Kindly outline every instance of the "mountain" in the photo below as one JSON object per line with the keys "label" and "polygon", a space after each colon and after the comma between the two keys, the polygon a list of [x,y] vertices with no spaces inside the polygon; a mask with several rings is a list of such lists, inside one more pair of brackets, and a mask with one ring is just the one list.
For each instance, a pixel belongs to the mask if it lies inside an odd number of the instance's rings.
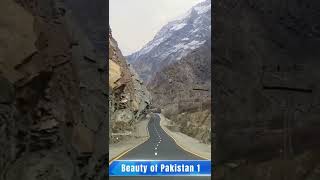
{"label": "mountain", "polygon": [[179,60],[193,50],[199,47],[207,41],[211,40],[211,0],[207,0],[200,3],[191,8],[188,12],[174,20],[170,22],[160,29],[160,30],[153,39],[149,42],[140,50],[126,57],[128,61],[132,65],[142,79],[148,82],[152,76],[162,68]]}
{"label": "mountain", "polygon": [[195,138],[205,143],[211,143],[211,111],[210,113],[211,105],[211,42],[208,41],[184,57],[179,61],[173,63],[165,67],[155,74],[155,75],[148,85],[148,88],[152,95],[153,105],[162,109],[162,114],[173,122],[178,130],[183,133]]}
{"label": "mountain", "polygon": [[196,5],[183,15],[165,25],[156,35],[153,40],[148,43],[140,50],[127,57],[128,61],[146,83],[152,97],[152,105],[157,108],[161,109],[164,116],[172,121],[173,128],[204,143],[211,143],[211,115],[210,111],[211,105],[211,46],[211,2],[207,0]]}

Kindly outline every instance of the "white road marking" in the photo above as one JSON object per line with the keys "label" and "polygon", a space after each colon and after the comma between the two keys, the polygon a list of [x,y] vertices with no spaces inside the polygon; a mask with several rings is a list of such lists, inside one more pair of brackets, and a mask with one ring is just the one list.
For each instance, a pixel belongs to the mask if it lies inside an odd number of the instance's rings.
{"label": "white road marking", "polygon": [[157,152],[155,152],[155,156],[157,156]]}

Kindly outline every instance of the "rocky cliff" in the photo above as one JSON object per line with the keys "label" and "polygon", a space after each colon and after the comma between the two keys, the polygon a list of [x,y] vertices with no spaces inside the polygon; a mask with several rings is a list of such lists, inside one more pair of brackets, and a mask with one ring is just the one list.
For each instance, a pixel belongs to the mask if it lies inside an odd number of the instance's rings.
{"label": "rocky cliff", "polygon": [[107,49],[105,40],[105,36],[107,23],[108,13],[106,12],[108,9],[107,5],[108,1],[104,0],[95,0],[89,3],[88,0],[64,0],[67,7],[71,10],[79,24],[90,40],[96,49],[104,53],[105,57],[107,54]]}
{"label": "rocky cliff", "polygon": [[283,0],[246,0],[242,1],[224,0],[215,1],[214,32],[214,38],[213,85],[213,109],[216,126],[216,146],[214,154],[215,162],[221,163],[232,161],[236,162],[228,165],[234,169],[230,171],[220,172],[220,179],[319,179],[319,152],[320,144],[318,139],[320,130],[320,113],[319,104],[320,98],[319,84],[320,80],[319,67],[320,28],[319,30],[320,8],[320,1],[312,0],[305,1],[293,0],[289,1]]}
{"label": "rocky cliff", "polygon": [[211,65],[211,42],[207,42],[203,45],[191,52],[179,61],[170,65],[169,65],[156,74],[148,86],[152,94],[153,102],[156,107],[161,108],[164,115],[175,122],[176,130],[198,139],[202,142],[207,143],[211,143]]}
{"label": "rocky cliff", "polygon": [[[90,39],[88,33],[81,28],[81,22],[77,21],[77,15],[68,9],[62,1],[50,0],[46,1],[34,0],[30,1],[18,0],[1,0],[0,5],[1,38],[0,45],[0,143],[0,180],[10,180],[59,179],[63,180],[80,179],[105,179],[107,175],[104,167],[108,160],[107,147],[108,134],[106,130],[108,125],[107,116],[107,91],[106,87],[107,75],[107,62],[102,51],[97,50]],[[100,27],[106,23],[93,19],[89,20],[100,23]],[[105,3],[99,4],[104,7]]]}
{"label": "rocky cliff", "polygon": [[112,36],[111,29],[109,32],[109,97],[109,132],[110,132],[109,136],[111,143],[116,142],[121,140],[125,136],[113,136],[113,133],[122,134],[131,134],[134,130],[136,122],[146,117],[150,104],[151,99],[149,93],[143,83],[138,77],[134,70],[130,68],[122,54],[115,39]]}

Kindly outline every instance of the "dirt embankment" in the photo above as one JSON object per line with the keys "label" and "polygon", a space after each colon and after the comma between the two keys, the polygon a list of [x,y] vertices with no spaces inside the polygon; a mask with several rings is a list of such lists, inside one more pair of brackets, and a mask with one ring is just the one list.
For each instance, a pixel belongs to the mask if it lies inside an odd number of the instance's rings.
{"label": "dirt embankment", "polygon": [[124,138],[122,139],[124,140],[117,142],[119,143],[114,143],[109,145],[109,163],[115,158],[127,151],[146,141],[149,137],[149,133],[147,127],[150,119],[148,118],[139,122],[135,125],[135,130],[131,133],[124,134],[118,133],[120,134],[114,134],[115,138],[120,137]]}
{"label": "dirt embankment", "polygon": [[157,114],[161,117],[160,124],[161,128],[170,136],[173,138],[178,145],[187,151],[192,153],[202,158],[207,159],[211,159],[211,144],[205,144],[200,142],[199,140],[186,135],[186,134],[180,132],[177,128],[172,121],[166,118],[161,114]]}

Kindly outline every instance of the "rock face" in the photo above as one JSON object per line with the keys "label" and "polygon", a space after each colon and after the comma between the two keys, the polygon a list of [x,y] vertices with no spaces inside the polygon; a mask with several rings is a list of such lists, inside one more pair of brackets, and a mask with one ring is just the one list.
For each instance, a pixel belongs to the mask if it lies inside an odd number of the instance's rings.
{"label": "rock face", "polygon": [[[74,20],[78,17],[60,1],[49,0],[45,1],[4,0],[0,2],[1,15],[0,70],[0,140],[2,148],[0,148],[0,180],[37,179],[59,179],[63,180],[80,179],[105,179],[107,175],[104,167],[108,160],[107,147],[107,92],[106,85],[107,62],[101,50],[97,50],[90,39],[88,33],[81,29],[81,22]],[[96,23],[106,24],[95,19],[90,19]],[[7,14],[7,11],[15,15]]]}
{"label": "rock face", "polygon": [[127,57],[129,63],[133,65],[133,67],[137,72],[142,79],[147,82],[159,71],[164,67],[179,60],[190,52],[199,47],[207,41],[210,41],[211,37],[211,0],[207,0],[200,3],[191,8],[187,13],[173,21],[162,27],[160,31],[156,35],[153,40],[148,43],[140,50],[132,54]]}
{"label": "rock face", "polygon": [[109,126],[110,124],[109,131],[109,138],[111,142],[121,141],[121,136],[115,139],[112,133],[129,133],[133,132],[135,127],[135,123],[143,118],[145,118],[148,112],[150,105],[151,98],[149,93],[146,88],[133,69],[130,68],[122,54],[115,40],[112,36],[111,30],[110,29],[109,38],[109,103]]}
{"label": "rock face", "polygon": [[[0,2],[1,7],[6,7],[0,12],[1,18],[1,22],[5,25],[1,25],[0,42],[0,66],[2,70],[2,74],[8,78],[11,82],[15,82],[23,76],[22,74],[14,69],[14,67],[21,63],[24,59],[33,54],[36,50],[35,43],[36,39],[36,35],[33,30],[34,19],[32,15],[25,10],[20,6],[11,0],[5,0]],[[17,49],[20,49],[20,53],[16,53]],[[17,15],[16,12],[21,12]],[[23,23],[17,23],[19,22],[25,22]]]}
{"label": "rock face", "polygon": [[85,33],[88,34],[88,38],[92,43],[95,48],[103,52],[106,57],[107,54],[107,49],[105,39],[107,22],[108,15],[106,12],[108,3],[104,0],[95,0],[94,2],[90,3],[86,0],[65,0],[66,4],[66,5],[72,12],[82,28]]}
{"label": "rock face", "polygon": [[154,78],[150,83],[148,87],[152,94],[154,106],[161,108],[164,115],[175,122],[181,132],[198,139],[202,142],[207,143],[211,143],[211,68],[211,46],[210,42],[206,42],[205,44],[191,52],[179,61],[166,67],[156,74]]}
{"label": "rock face", "polygon": [[[320,134],[320,96],[319,85],[320,77],[319,68],[320,46],[319,12],[320,2],[315,0],[303,1],[294,0],[290,1],[280,0],[274,1],[252,0],[240,1],[224,0],[215,2],[214,32],[215,54],[213,64],[213,108],[216,127],[216,152],[214,152],[215,161],[221,163],[228,161],[243,159],[255,163],[242,169],[234,170],[232,175],[220,179],[231,179],[237,177],[236,179],[280,179],[285,177],[289,179],[306,179],[312,175],[307,173],[316,172],[320,161],[316,157],[319,151],[315,151],[320,145],[318,138]],[[297,160],[309,153],[314,158],[313,162],[307,157],[302,161]],[[303,166],[302,171],[298,171],[301,161],[311,166]],[[278,172],[275,164],[282,164]],[[272,159],[277,159],[278,163],[272,164]],[[291,174],[298,175],[293,178],[289,178]],[[247,174],[240,172],[247,169]]]}

